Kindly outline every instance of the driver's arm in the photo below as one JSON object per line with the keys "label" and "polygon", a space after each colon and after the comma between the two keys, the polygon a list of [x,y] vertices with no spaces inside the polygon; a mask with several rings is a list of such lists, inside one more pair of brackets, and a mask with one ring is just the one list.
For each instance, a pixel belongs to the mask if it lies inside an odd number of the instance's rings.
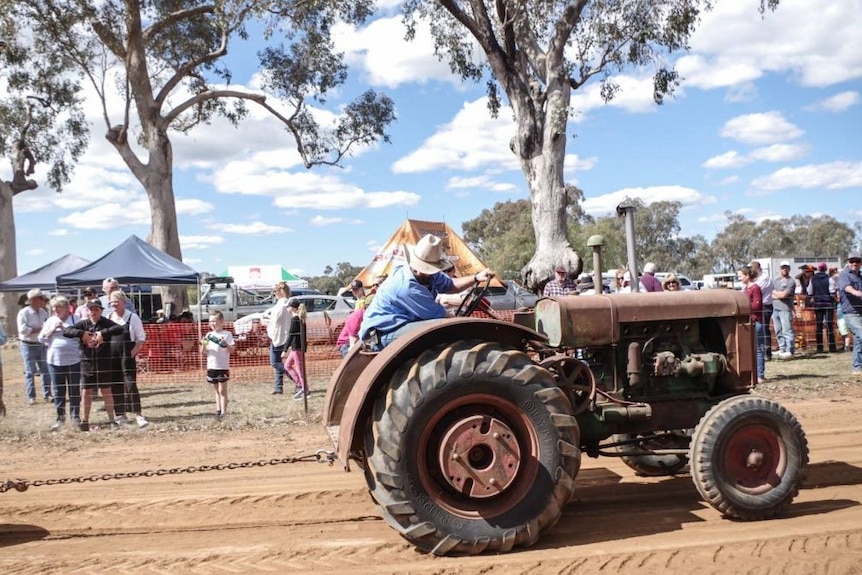
{"label": "driver's arm", "polygon": [[457,293],[472,286],[474,283],[487,281],[490,278],[494,277],[495,273],[491,269],[486,268],[473,276],[452,278],[453,288],[446,293]]}

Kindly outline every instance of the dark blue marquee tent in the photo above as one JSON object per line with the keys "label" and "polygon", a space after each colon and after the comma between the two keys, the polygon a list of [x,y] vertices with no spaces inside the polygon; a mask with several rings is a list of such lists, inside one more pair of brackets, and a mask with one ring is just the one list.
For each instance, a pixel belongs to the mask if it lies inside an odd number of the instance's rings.
{"label": "dark blue marquee tent", "polygon": [[198,285],[199,275],[194,269],[136,236],[132,235],[121,244],[100,258],[76,270],[58,275],[55,283],[59,287],[99,286],[105,278],[112,277],[118,280],[121,284],[138,285]]}
{"label": "dark blue marquee tent", "polygon": [[27,291],[34,288],[53,291],[55,289],[57,276],[77,270],[90,263],[90,261],[71,254],[67,254],[62,257],[43,266],[27,273],[0,283],[0,292],[8,292]]}

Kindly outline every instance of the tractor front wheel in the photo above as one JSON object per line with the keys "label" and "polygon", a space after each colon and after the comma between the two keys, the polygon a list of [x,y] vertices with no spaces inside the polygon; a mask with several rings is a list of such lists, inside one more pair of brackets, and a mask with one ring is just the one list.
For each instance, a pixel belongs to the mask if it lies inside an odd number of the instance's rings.
{"label": "tractor front wheel", "polygon": [[762,397],[745,395],[726,399],[706,413],[696,429],[691,446],[691,470],[694,482],[701,496],[716,509],[730,517],[743,520],[767,519],[782,511],[798,493],[802,480],[803,467],[808,463],[808,449],[806,437],[796,418],[780,404]]}

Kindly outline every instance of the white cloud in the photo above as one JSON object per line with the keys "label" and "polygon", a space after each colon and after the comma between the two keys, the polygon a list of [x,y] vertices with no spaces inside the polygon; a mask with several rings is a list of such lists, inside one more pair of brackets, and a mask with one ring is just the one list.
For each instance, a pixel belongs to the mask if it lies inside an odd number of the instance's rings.
{"label": "white cloud", "polygon": [[821,188],[833,190],[862,187],[862,162],[853,162],[837,161],[832,163],[814,164],[792,168],[782,168],[769,175],[757,178],[752,183],[752,187],[768,192],[792,188],[800,188],[804,189]]}
{"label": "white cloud", "polygon": [[690,188],[674,185],[668,186],[658,186],[631,188],[622,189],[595,197],[586,198],[583,204],[583,208],[586,213],[595,216],[603,216],[614,213],[618,205],[626,198],[639,199],[648,204],[658,201],[673,201],[680,202],[683,207],[712,204],[717,201],[714,197]]}
{"label": "white cloud", "polygon": [[706,90],[718,88],[725,88],[749,84],[762,76],[763,72],[760,68],[752,64],[719,58],[710,59],[700,54],[687,54],[677,60],[675,68],[682,78],[684,87],[694,87]]}
{"label": "white cloud", "polygon": [[270,234],[279,234],[290,233],[294,231],[292,228],[266,224],[259,221],[242,224],[225,223],[211,224],[207,225],[208,228],[218,230],[227,233],[250,235]]}
{"label": "white cloud", "polygon": [[45,251],[44,249],[38,248],[32,248],[34,249],[25,250],[24,253],[29,256],[37,256],[41,255],[46,252]]}
{"label": "white cloud", "polygon": [[[181,248],[184,252],[187,250],[206,249],[216,245],[223,244],[225,240],[223,236],[205,235],[180,235],[179,237]],[[190,260],[184,258],[184,263],[190,263]]]}
{"label": "white cloud", "polygon": [[703,163],[703,167],[709,169],[718,169],[737,168],[750,163],[750,159],[736,151],[729,151],[710,158]]}
{"label": "white cloud", "polygon": [[182,198],[175,201],[177,214],[190,215],[198,215],[208,213],[214,211],[215,207],[212,203],[193,198]]}
{"label": "white cloud", "polygon": [[422,22],[417,26],[416,37],[411,42],[404,39],[406,31],[400,16],[376,19],[363,29],[357,29],[340,23],[332,27],[332,37],[336,50],[344,52],[348,64],[364,70],[365,79],[373,85],[394,88],[406,83],[426,83],[432,80],[461,84],[461,80],[451,72],[447,63],[439,61],[434,54],[434,47],[428,25]]}
{"label": "white cloud", "polygon": [[[692,53],[700,56],[702,65],[697,67],[698,74],[688,71],[697,80],[702,72],[711,68],[721,71],[736,66],[740,72],[749,67],[753,70],[790,74],[803,86],[826,86],[840,83],[862,76],[862,52],[858,48],[858,31],[862,25],[858,2],[854,0],[835,1],[826,3],[797,0],[782,1],[776,12],[767,12],[763,17],[757,12],[757,2],[719,2],[712,11],[703,13],[701,24],[690,41]],[[749,81],[745,74],[738,72],[740,81]]]}
{"label": "white cloud", "polygon": [[749,155],[750,158],[769,162],[783,162],[796,160],[805,156],[807,152],[807,147],[802,145],[788,144],[775,144],[755,149]]}
{"label": "white cloud", "polygon": [[757,113],[738,116],[727,121],[720,132],[723,137],[734,139],[746,144],[761,145],[776,143],[800,137],[804,132],[799,128],[786,120],[780,111],[771,111],[764,113]]}
{"label": "white cloud", "polygon": [[78,229],[101,230],[124,228],[131,226],[144,226],[148,229],[151,223],[149,205],[146,200],[141,199],[125,203],[101,203],[93,208],[72,212],[58,219],[59,223]]}
{"label": "white cloud", "polygon": [[739,177],[735,175],[727,177],[719,181],[719,185],[720,185],[724,186],[733,184],[738,182],[739,181]]}
{"label": "white cloud", "polygon": [[396,173],[417,173],[443,169],[454,170],[474,170],[490,164],[500,169],[513,170],[520,170],[517,159],[509,147],[509,142],[515,134],[515,125],[509,114],[501,114],[495,119],[490,117],[487,107],[487,98],[482,97],[471,102],[465,102],[452,121],[444,125],[422,143],[419,148],[396,161],[391,169]]}
{"label": "white cloud", "polygon": [[342,223],[346,222],[344,218],[336,217],[325,217],[321,215],[316,215],[308,221],[312,226],[319,227],[323,227],[336,224]]}
{"label": "white cloud", "polygon": [[66,229],[53,229],[46,232],[50,236],[59,237],[63,237],[71,235],[70,231]]}
{"label": "white cloud", "polygon": [[448,180],[445,187],[450,190],[469,190],[473,189],[481,191],[486,191],[504,193],[511,192],[519,188],[513,183],[502,181],[495,181],[493,177],[489,174],[482,174],[471,177],[453,177]]}
{"label": "white cloud", "polygon": [[836,113],[842,112],[851,107],[860,103],[860,94],[855,91],[844,91],[827,98],[820,100],[805,108],[809,110],[821,110]]}
{"label": "white cloud", "polygon": [[335,209],[380,208],[415,205],[420,199],[419,195],[411,192],[401,191],[373,192],[366,192],[357,188],[352,188],[339,191],[327,191],[323,193],[311,191],[296,193],[292,189],[291,194],[276,198],[273,203],[277,207],[286,208]]}

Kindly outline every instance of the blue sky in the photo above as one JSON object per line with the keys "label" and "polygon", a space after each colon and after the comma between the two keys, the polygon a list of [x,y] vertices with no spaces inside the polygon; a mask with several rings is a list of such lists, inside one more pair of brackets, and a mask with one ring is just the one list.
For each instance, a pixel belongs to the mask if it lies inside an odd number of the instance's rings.
{"label": "blue sky", "polygon": [[[827,3],[787,0],[761,21],[756,1],[722,0],[713,12],[706,14],[688,52],[674,56],[683,81],[675,96],[659,108],[652,103],[649,71],[617,77],[623,91],[608,106],[602,103],[595,83],[573,93],[566,166],[569,181],[584,189],[586,212],[596,215],[608,214],[626,196],[682,202],[681,234],[711,237],[725,224],[725,210],[755,219],[827,214],[850,224],[862,219],[862,152],[858,141],[862,122],[862,51],[857,37],[862,25],[861,0],[838,0]],[[364,267],[405,218],[445,221],[460,233],[461,224],[501,201],[527,198],[526,185],[508,143],[515,128],[507,108],[493,121],[486,112],[483,85],[464,84],[434,58],[427,33],[405,44],[396,0],[379,0],[382,15],[362,29],[338,28],[333,37],[349,58],[351,81],[327,103],[332,111],[370,86],[395,100],[398,122],[391,127],[392,143],[362,149],[341,168],[305,170],[282,127],[255,107],[238,130],[221,121],[197,128],[190,136],[174,135],[175,191],[184,261],[199,271],[218,273],[230,265],[280,264],[297,275],[321,275],[325,266],[345,262]],[[44,188],[15,197],[19,273],[24,273],[68,253],[94,260],[134,233],[146,239],[151,221],[145,194],[106,141],[99,108],[93,101],[89,114],[93,122],[93,140],[68,189],[59,195]],[[241,87],[258,88],[257,70],[239,65],[232,78]],[[249,48],[234,46],[231,58],[239,63],[255,61]],[[110,111],[118,121],[123,109],[118,105]]]}

